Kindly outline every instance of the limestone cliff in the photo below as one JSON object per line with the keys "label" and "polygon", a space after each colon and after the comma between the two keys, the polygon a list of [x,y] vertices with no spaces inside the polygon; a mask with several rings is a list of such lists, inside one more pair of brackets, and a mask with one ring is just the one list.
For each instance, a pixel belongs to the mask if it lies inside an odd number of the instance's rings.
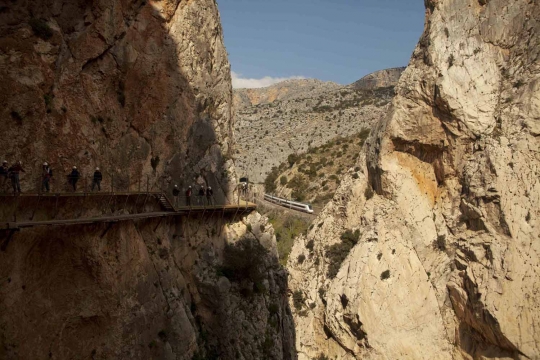
{"label": "limestone cliff", "polygon": [[351,85],[352,87],[362,89],[373,89],[383,87],[396,86],[402,74],[406,67],[399,67],[397,68],[386,69],[374,72],[365,76]]}
{"label": "limestone cliff", "polygon": [[94,166],[100,166],[107,180],[114,175],[117,187],[125,189],[150,175],[151,183],[168,186],[174,182],[184,186],[197,182],[211,184],[220,198],[226,196],[234,177],[232,171],[222,172],[233,165],[225,162],[232,143],[232,97],[229,65],[223,43],[219,17],[214,1],[94,1],[37,1],[11,2],[0,11],[0,73],[3,80],[0,85],[0,113],[5,125],[0,135],[1,155],[10,162],[22,160],[26,173],[22,178],[23,190],[35,190],[42,163],[48,160],[57,174],[57,189],[62,188],[65,179],[60,177],[76,164],[85,176],[91,176]]}
{"label": "limestone cliff", "polygon": [[[86,180],[96,166],[103,168],[107,186],[114,175],[115,190],[137,190],[141,177],[154,190],[177,183],[182,187],[196,183],[212,185],[217,203],[231,200],[237,175],[229,155],[232,145],[232,94],[230,72],[215,0],[117,1],[28,1],[0,3],[0,113],[4,124],[0,133],[1,155],[11,162],[22,160],[26,173],[22,174],[23,192],[35,191],[39,185],[40,165],[44,161],[51,163],[56,175],[53,191],[63,190],[67,170],[77,164]],[[278,263],[274,232],[266,218],[254,213],[245,216],[208,213],[116,223],[28,229],[12,234],[0,230],[0,358],[5,359],[285,359],[295,359],[294,330],[286,299],[287,275]],[[136,206],[138,197],[127,198],[120,204],[105,197],[61,197],[53,204],[26,197],[3,198],[0,207],[1,222],[10,221],[14,207],[19,218],[84,217],[123,213]]]}
{"label": "limestone cliff", "polygon": [[400,82],[389,115],[373,130],[359,165],[361,171],[344,179],[333,200],[323,211],[306,237],[299,238],[287,263],[291,272],[299,359],[311,359],[321,354],[344,359],[540,359],[539,265],[540,225],[539,137],[540,133],[540,5],[533,1],[427,0],[425,31]]}

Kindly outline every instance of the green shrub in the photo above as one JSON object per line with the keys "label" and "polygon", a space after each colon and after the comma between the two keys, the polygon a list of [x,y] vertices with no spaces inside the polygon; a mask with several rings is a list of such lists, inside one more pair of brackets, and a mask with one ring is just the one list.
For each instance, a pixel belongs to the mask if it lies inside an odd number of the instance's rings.
{"label": "green shrub", "polygon": [[454,64],[455,58],[453,54],[451,54],[448,58],[447,63],[448,61],[448,68],[452,67]]}
{"label": "green shrub", "polygon": [[364,141],[367,139],[370,133],[370,129],[368,128],[361,130],[359,134],[358,135],[361,140]]}
{"label": "green shrub", "polygon": [[306,248],[311,251],[313,251],[314,247],[314,242],[313,240],[309,240],[307,244],[306,243]]}
{"label": "green shrub", "polygon": [[296,310],[299,311],[301,310],[304,305],[305,301],[304,295],[301,290],[297,290],[293,292],[293,304]]}
{"label": "green shrub", "polygon": [[249,222],[247,225],[247,230],[248,232],[252,232],[252,226]]}
{"label": "green shrub", "polygon": [[318,289],[318,293],[321,300],[325,305],[326,303],[326,290],[323,288],[321,287]]}
{"label": "green shrub", "polygon": [[277,188],[275,182],[277,179],[279,174],[279,170],[277,167],[273,167],[271,171],[267,176],[264,183],[265,187],[265,191],[268,193],[274,193]]}
{"label": "green shrub", "polygon": [[294,154],[290,154],[287,159],[288,162],[290,167],[292,167],[299,159],[298,155]]}
{"label": "green shrub", "polygon": [[357,230],[353,232],[351,230],[347,230],[340,236],[341,242],[333,245],[327,248],[326,255],[329,258],[328,277],[332,279],[336,276],[343,262],[351,250],[358,241],[360,236],[360,232],[361,231]]}
{"label": "green shrub", "polygon": [[305,260],[306,258],[304,254],[300,254],[302,255],[299,255],[297,260],[299,264],[302,264]]}
{"label": "green shrub", "polygon": [[321,353],[313,360],[330,360],[325,354]]}
{"label": "green shrub", "polygon": [[340,236],[340,239],[345,242],[349,242],[353,244],[353,245],[357,243],[359,239],[360,235],[360,231],[358,229],[353,232],[352,231],[348,229]]}
{"label": "green shrub", "polygon": [[46,40],[50,39],[53,35],[53,31],[44,19],[33,18],[28,22],[31,27],[34,34],[44,40]]}
{"label": "green shrub", "polygon": [[374,193],[371,187],[371,186],[368,185],[366,188],[364,193],[365,197],[367,200],[371,199],[374,195]]}
{"label": "green shrub", "polygon": [[390,276],[390,271],[388,270],[386,270],[382,272],[380,278],[381,280],[385,280],[389,278]]}
{"label": "green shrub", "polygon": [[282,176],[281,176],[280,180],[280,184],[283,186],[287,184],[288,180],[286,176],[284,175]]}

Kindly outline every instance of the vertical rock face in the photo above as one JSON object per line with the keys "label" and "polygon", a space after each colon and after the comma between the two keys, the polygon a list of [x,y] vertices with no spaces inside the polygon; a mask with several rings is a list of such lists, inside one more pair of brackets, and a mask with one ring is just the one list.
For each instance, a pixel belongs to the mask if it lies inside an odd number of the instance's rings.
{"label": "vertical rock face", "polygon": [[[222,218],[198,215],[180,219],[171,218],[119,223],[111,226],[101,224],[48,229],[24,230],[14,236],[0,255],[0,329],[0,359],[180,359],[184,360],[213,358],[232,359],[294,359],[294,327],[287,302],[287,274],[278,264],[273,230],[264,217],[255,213],[236,223],[228,214]],[[86,201],[87,208],[96,204]]]}
{"label": "vertical rock face", "polygon": [[[167,1],[37,1],[15,2],[3,7],[0,16],[0,73],[3,80],[0,86],[1,110],[4,126],[0,136],[2,156],[10,162],[22,160],[27,172],[22,178],[23,189],[34,190],[42,161],[48,161],[59,176],[77,164],[85,176],[91,175],[94,166],[101,166],[106,179],[115,175],[117,187],[135,186],[141,178],[159,186],[168,186],[173,182],[184,185],[205,181],[221,191],[215,191],[222,198],[227,195],[233,174],[226,161],[232,141],[232,95],[229,65],[223,43],[219,15],[214,1]],[[65,179],[57,177],[57,187],[61,187]]]}
{"label": "vertical rock face", "polygon": [[[86,178],[99,165],[104,171],[106,184],[114,174],[115,190],[135,190],[140,180],[154,189],[176,183],[183,187],[196,182],[212,185],[217,203],[229,200],[235,186],[235,169],[228,155],[232,145],[232,94],[229,65],[223,43],[217,7],[214,0],[158,1],[29,1],[10,2],[0,7],[0,115],[4,124],[0,133],[1,155],[11,162],[22,159],[26,172],[22,176],[23,191],[36,191],[42,161],[51,163],[57,179],[52,191],[63,189],[64,173],[77,164]],[[10,237],[0,231],[0,359],[211,359],[294,359],[294,329],[286,298],[287,277],[277,260],[274,231],[266,219],[255,213],[242,218],[208,212],[187,217],[29,230],[23,230]],[[62,198],[59,213],[82,217],[123,212],[110,202],[105,206],[93,197],[79,204],[76,198]],[[7,204],[2,203],[0,214],[8,214]]]}
{"label": "vertical rock face", "polygon": [[[295,312],[299,358],[308,359],[322,353],[344,359],[482,359],[540,359],[539,273],[540,233],[539,129],[540,123],[540,5],[530,1],[505,1],[447,0],[426,2],[427,12],[425,31],[399,84],[391,113],[375,127],[367,144],[363,172],[345,179],[332,202],[324,210],[307,236],[299,239],[292,252],[289,265],[299,310]],[[300,254],[309,255],[301,265],[296,260]]]}

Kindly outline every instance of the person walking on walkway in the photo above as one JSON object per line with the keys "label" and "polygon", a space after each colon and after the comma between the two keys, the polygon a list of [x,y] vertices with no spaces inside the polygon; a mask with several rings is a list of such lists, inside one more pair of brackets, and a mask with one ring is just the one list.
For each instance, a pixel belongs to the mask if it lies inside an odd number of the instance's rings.
{"label": "person walking on walkway", "polygon": [[191,205],[192,188],[193,187],[189,186],[185,193],[186,195],[186,205],[190,207],[191,207],[192,203]]}
{"label": "person walking on walkway", "polygon": [[94,191],[96,185],[99,192],[101,190],[100,185],[100,184],[102,180],[102,174],[99,168],[100,167],[96,167],[93,176],[92,185],[91,190]]}
{"label": "person walking on walkway", "polygon": [[207,202],[209,206],[213,204],[213,191],[211,187],[209,186],[206,191]]}
{"label": "person walking on walkway", "polygon": [[180,193],[180,190],[178,189],[178,185],[175,184],[172,193],[173,193],[174,201],[174,205],[175,207],[178,206],[178,197]]}
{"label": "person walking on walkway", "polygon": [[71,173],[68,176],[68,180],[69,184],[71,184],[73,188],[73,191],[76,192],[77,190],[77,183],[80,177],[80,172],[78,171],[76,166],[73,166]]}
{"label": "person walking on walkway", "polygon": [[198,193],[199,199],[200,204],[203,205],[204,205],[204,203],[205,191],[204,186],[201,185],[201,186]]}
{"label": "person walking on walkway", "polygon": [[6,160],[5,159],[2,163],[2,165],[0,168],[0,193],[4,193],[6,192],[6,188],[8,177],[8,171],[9,169],[8,164]]}
{"label": "person walking on walkway", "polygon": [[42,175],[42,187],[41,191],[50,192],[50,187],[49,182],[50,184],[50,179],[52,178],[53,174],[52,170],[47,162],[43,162]]}
{"label": "person walking on walkway", "polygon": [[19,161],[18,162],[11,166],[8,170],[8,177],[10,177],[14,193],[14,194],[19,193],[21,193],[20,180],[20,171],[25,172],[23,168],[22,167],[22,163],[23,162]]}

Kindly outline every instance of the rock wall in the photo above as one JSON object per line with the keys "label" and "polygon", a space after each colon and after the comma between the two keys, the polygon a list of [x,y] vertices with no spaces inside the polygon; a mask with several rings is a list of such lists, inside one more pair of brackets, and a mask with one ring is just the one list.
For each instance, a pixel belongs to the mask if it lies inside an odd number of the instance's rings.
{"label": "rock wall", "polygon": [[[52,191],[62,190],[67,172],[76,164],[86,179],[97,165],[104,170],[105,182],[114,176],[115,190],[136,190],[140,179],[148,179],[152,190],[177,184],[182,187],[197,183],[212,185],[218,203],[231,200],[236,184],[236,173],[229,153],[234,143],[232,135],[232,87],[217,6],[215,0],[155,1],[29,1],[0,5],[0,112],[4,125],[0,133],[1,155],[11,162],[22,160],[26,173],[22,174],[23,193],[38,190],[41,162],[51,162],[56,177]],[[65,227],[24,229],[14,234],[0,230],[0,359],[257,359],[295,359],[294,329],[286,298],[287,274],[278,264],[274,231],[266,219],[255,212],[243,217],[208,212],[194,216]],[[57,199],[58,209],[42,200],[34,219],[48,219],[57,211],[59,217],[72,218],[124,213],[136,200],[122,197],[123,207],[97,196]],[[34,202],[25,196],[0,203],[1,222],[17,207],[19,218],[29,218]]]}
{"label": "rock wall", "polygon": [[333,200],[318,217],[307,237],[301,237],[293,249],[288,265],[298,310],[294,311],[299,359],[309,359],[322,354],[343,359],[540,359],[540,319],[538,310],[540,234],[539,128],[540,124],[540,5],[536,2],[523,0],[511,1],[444,0],[426,2],[426,24],[424,33],[400,82],[389,115],[373,130],[359,165],[363,170],[344,179]]}
{"label": "rock wall", "polygon": [[[60,231],[55,228],[24,230],[14,236],[6,247],[2,241],[0,276],[2,283],[0,290],[0,359],[64,359],[77,358],[100,359],[205,359],[210,358],[233,359],[294,359],[294,327],[287,302],[287,274],[278,264],[273,230],[265,218],[255,213],[236,221],[231,215],[212,217],[209,213],[185,218],[170,218],[117,223],[111,226],[104,224],[65,227]],[[237,249],[236,243],[245,245],[233,254],[251,258],[256,264],[233,263],[238,260],[227,255],[228,248]],[[260,274],[256,280],[242,274],[244,268]]]}
{"label": "rock wall", "polygon": [[396,86],[403,72],[407,68],[403,67],[396,68],[386,69],[369,74],[365,76],[361,79],[351,84],[351,87],[361,89],[373,89],[383,87]]}
{"label": "rock wall", "polygon": [[49,162],[57,174],[58,188],[65,182],[64,175],[76,164],[85,176],[91,176],[94,166],[101,166],[106,180],[114,175],[117,188],[128,189],[149,176],[155,186],[187,185],[206,182],[216,189],[215,193],[221,198],[229,195],[234,175],[231,162],[227,161],[232,142],[232,93],[229,64],[223,42],[219,16],[215,2],[210,0],[194,1],[169,0],[165,1],[55,1],[36,0],[10,3],[0,13],[0,73],[3,80],[0,86],[0,113],[5,125],[0,135],[1,156],[10,162],[22,160],[26,173],[22,178],[23,190],[35,190],[43,161]]}

